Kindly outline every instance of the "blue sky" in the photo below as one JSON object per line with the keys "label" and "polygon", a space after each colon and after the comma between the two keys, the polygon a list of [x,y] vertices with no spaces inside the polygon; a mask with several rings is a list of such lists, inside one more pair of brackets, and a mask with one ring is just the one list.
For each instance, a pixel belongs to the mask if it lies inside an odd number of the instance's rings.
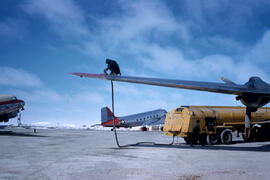
{"label": "blue sky", "polygon": [[[67,73],[72,72],[102,73],[105,66],[105,59],[110,58],[118,61],[123,75],[142,76],[177,79],[220,82],[222,76],[241,84],[246,82],[250,76],[260,76],[265,82],[270,82],[269,70],[270,46],[270,5],[269,1],[259,0],[255,1],[247,0],[230,1],[226,0],[216,1],[194,1],[186,0],[180,1],[172,0],[162,1],[100,0],[96,1],[76,0],[10,0],[0,2],[0,82],[1,94],[12,94],[26,101],[26,109],[23,113],[23,123],[38,123],[43,122],[65,124],[92,124],[99,123],[101,106],[111,106],[110,93],[110,83],[106,81],[73,77]],[[241,105],[234,96],[220,94],[123,83],[116,83],[116,115],[126,115],[161,108],[168,110],[183,105]],[[10,122],[15,124],[15,119]]]}

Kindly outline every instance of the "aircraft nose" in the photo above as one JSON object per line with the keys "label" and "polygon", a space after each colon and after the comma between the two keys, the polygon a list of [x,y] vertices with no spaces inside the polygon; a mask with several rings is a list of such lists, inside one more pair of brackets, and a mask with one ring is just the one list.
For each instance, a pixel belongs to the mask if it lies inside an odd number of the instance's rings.
{"label": "aircraft nose", "polygon": [[22,106],[26,105],[24,104],[26,103],[22,100],[16,100],[20,103],[21,103]]}

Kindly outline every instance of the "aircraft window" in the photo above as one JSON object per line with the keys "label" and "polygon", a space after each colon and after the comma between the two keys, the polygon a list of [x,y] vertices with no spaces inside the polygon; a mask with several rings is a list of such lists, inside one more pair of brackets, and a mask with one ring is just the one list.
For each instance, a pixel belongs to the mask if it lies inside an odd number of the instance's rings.
{"label": "aircraft window", "polygon": [[143,118],[144,120],[146,119],[144,118]]}
{"label": "aircraft window", "polygon": [[138,119],[135,120],[138,121]]}

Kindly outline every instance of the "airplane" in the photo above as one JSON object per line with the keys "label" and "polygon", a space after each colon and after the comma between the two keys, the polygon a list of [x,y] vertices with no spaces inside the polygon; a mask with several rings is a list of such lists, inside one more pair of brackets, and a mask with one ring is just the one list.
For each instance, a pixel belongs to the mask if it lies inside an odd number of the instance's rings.
{"label": "airplane", "polygon": [[[8,119],[14,118],[18,116],[18,125],[20,125],[20,116],[19,112],[21,111],[19,110],[24,110],[25,101],[18,99],[14,96],[10,95],[0,95],[0,122],[7,122],[10,120]],[[18,115],[19,113],[19,116]]]}
{"label": "airplane", "polygon": [[188,89],[195,90],[213,92],[218,93],[231,94],[236,95],[236,100],[240,100],[242,104],[246,105],[245,125],[245,129],[243,133],[243,138],[247,140],[250,136],[251,113],[257,111],[257,109],[265,105],[270,102],[270,84],[266,83],[259,77],[250,77],[248,81],[244,84],[237,84],[225,78],[220,78],[225,83],[195,81],[179,80],[166,79],[154,78],[141,77],[123,76],[110,75],[100,74],[78,73],[70,73],[77,76],[82,77],[101,79],[113,81],[127,82],[132,83],[143,84],[168,87]]}
{"label": "airplane", "polygon": [[[166,110],[162,109],[158,109],[156,110],[151,111],[135,114],[126,116],[118,117],[114,117],[115,119],[115,126],[118,127],[123,127],[128,128],[138,126],[144,126],[159,125],[164,124],[164,121],[167,113]],[[101,125],[104,127],[113,127],[113,114],[109,108],[107,107],[103,107],[101,110]]]}

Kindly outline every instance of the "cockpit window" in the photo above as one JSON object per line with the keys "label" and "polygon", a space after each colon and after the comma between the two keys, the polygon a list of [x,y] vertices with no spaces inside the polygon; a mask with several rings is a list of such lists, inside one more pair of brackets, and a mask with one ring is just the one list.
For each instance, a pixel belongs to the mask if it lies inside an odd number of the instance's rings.
{"label": "cockpit window", "polygon": [[176,111],[178,112],[182,112],[184,108],[180,107],[182,108],[177,108]]}

